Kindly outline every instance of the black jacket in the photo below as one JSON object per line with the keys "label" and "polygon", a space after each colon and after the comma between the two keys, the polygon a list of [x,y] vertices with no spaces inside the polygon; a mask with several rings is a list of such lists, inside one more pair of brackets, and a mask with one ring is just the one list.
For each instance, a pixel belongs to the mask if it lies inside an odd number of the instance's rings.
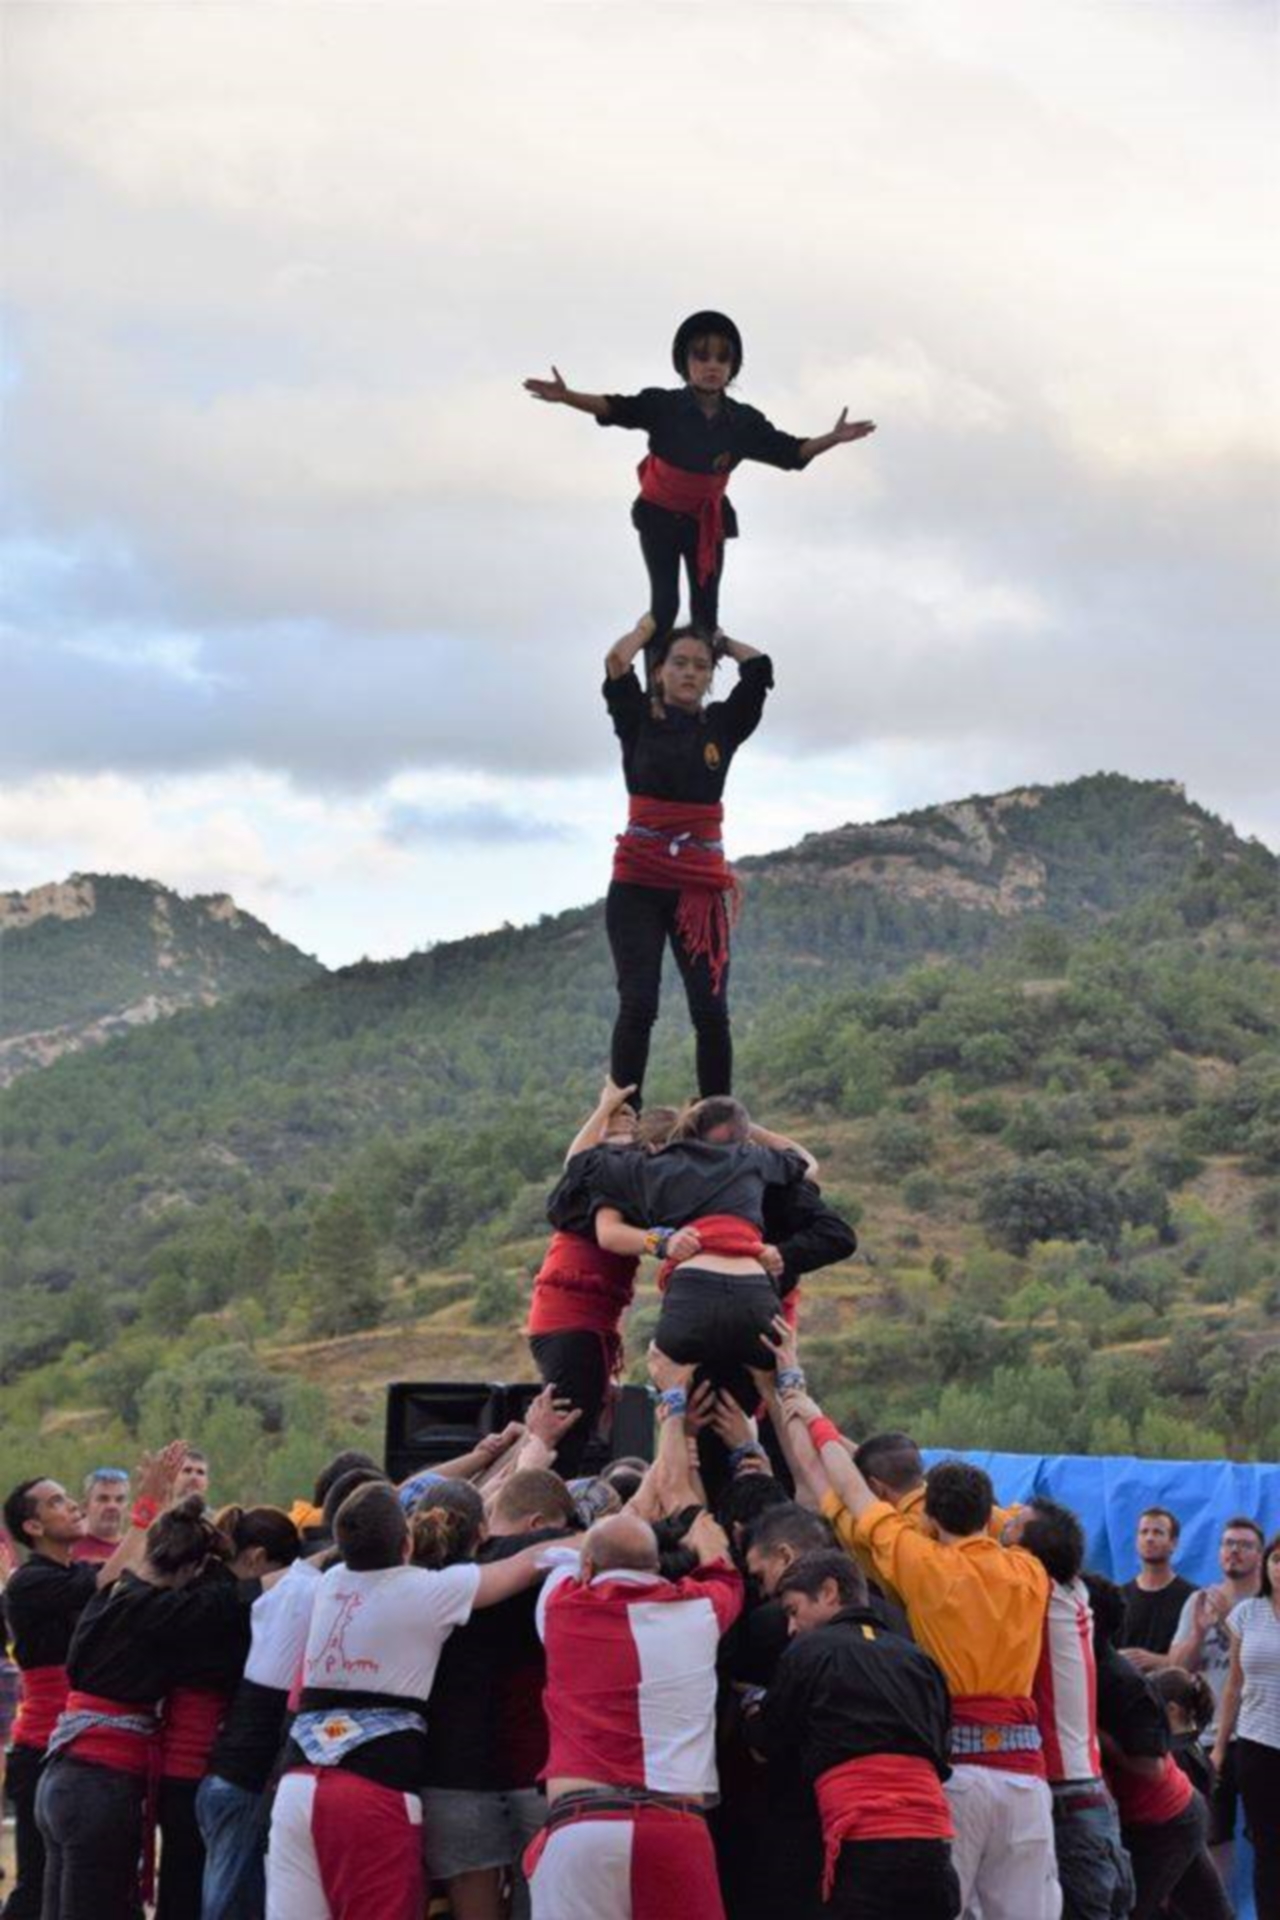
{"label": "black jacket", "polygon": [[945,1680],[936,1664],[912,1642],[883,1631],[868,1608],[842,1610],[829,1624],[794,1637],[781,1660],[751,1735],[752,1743],[771,1760],[794,1756],[809,1781],[850,1760],[877,1754],[909,1755],[930,1761],[943,1781],[950,1775],[947,1753],[950,1706]]}

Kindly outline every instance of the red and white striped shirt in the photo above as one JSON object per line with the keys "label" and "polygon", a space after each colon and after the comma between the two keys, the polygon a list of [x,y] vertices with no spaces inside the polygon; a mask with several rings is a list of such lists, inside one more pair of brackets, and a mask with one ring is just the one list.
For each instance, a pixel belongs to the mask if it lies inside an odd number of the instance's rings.
{"label": "red and white striped shirt", "polygon": [[1051,1586],[1040,1657],[1033,1684],[1033,1697],[1037,1706],[1047,1778],[1051,1782],[1095,1780],[1101,1776],[1101,1757],[1097,1737],[1097,1695],[1092,1616],[1087,1589],[1079,1578],[1067,1585],[1054,1581]]}
{"label": "red and white striped shirt", "polygon": [[744,1595],[741,1575],[726,1562],[715,1562],[674,1583],[653,1574],[616,1570],[582,1583],[573,1567],[560,1567],[546,1580],[538,1606],[539,1627],[547,1649],[546,1712],[551,1740],[544,1778],[577,1778],[677,1795],[714,1795],[718,1789],[715,1755],[716,1664],[719,1639],[741,1613]]}

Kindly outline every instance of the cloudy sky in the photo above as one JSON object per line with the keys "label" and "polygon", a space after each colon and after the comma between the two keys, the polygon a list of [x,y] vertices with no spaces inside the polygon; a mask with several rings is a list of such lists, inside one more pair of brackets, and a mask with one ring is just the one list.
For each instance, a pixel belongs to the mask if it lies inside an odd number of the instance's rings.
{"label": "cloudy sky", "polygon": [[746,467],[732,488],[744,531],[725,570],[724,624],[774,654],[779,685],[764,730],[734,769],[730,847],[757,852],[851,818],[1105,768],[1174,778],[1241,828],[1280,845],[1277,658],[1278,16],[1274,0],[920,0],[844,4],[346,3],[7,0],[4,94],[4,633],[0,887],[27,887],[76,869],[142,872],[185,890],[225,890],[328,963],[383,955],[599,895],[622,793],[598,690],[603,649],[644,608],[645,582],[627,513],[642,442],[525,397],[519,380],[555,363],[589,391],[667,384],[674,323],[703,304],[733,312],[747,340],[740,393],[790,430],[822,433],[845,403],[880,430],[795,476]]}

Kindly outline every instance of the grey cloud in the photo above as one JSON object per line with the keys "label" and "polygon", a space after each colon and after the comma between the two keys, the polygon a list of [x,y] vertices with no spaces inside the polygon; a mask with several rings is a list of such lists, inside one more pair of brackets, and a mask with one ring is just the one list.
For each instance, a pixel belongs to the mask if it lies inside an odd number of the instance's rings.
{"label": "grey cloud", "polygon": [[518,813],[500,804],[478,802],[450,808],[430,808],[400,803],[387,811],[382,832],[389,842],[402,847],[443,844],[512,845],[567,841],[575,836],[573,828],[565,823]]}

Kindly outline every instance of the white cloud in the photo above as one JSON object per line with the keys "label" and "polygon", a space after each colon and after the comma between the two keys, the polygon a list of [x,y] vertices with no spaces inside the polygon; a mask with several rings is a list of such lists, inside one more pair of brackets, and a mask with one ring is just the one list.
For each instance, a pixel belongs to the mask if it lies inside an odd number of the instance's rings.
{"label": "white cloud", "polygon": [[[818,432],[846,402],[880,431],[799,478],[750,469],[734,480],[745,535],[727,561],[724,621],[776,653],[780,685],[760,751],[829,768],[822,791],[875,811],[964,788],[1107,764],[1181,775],[1208,802],[1280,835],[1273,747],[1277,273],[1273,15],[1267,9],[935,0],[857,7],[682,7],[51,4],[10,8],[6,126],[11,598],[4,754],[14,780],[148,795],[149,841],[119,796],[81,830],[103,865],[113,822],[176,874],[207,845],[259,889],[287,868],[306,887],[364,868],[367,900],[401,883],[405,853],[386,844],[387,806],[482,810],[484,899],[522,896],[527,877],[495,837],[503,819],[543,818],[533,795],[563,777],[612,815],[615,765],[595,686],[602,647],[643,604],[643,575],[626,515],[639,443],[527,400],[518,380],[554,360],[581,386],[661,382],[674,321],[704,300],[728,306],[747,332],[743,393],[784,425]],[[564,844],[546,883],[595,871]],[[436,791],[396,802],[417,769]],[[756,817],[744,765],[734,810]],[[222,822],[200,846],[192,819]]]}

